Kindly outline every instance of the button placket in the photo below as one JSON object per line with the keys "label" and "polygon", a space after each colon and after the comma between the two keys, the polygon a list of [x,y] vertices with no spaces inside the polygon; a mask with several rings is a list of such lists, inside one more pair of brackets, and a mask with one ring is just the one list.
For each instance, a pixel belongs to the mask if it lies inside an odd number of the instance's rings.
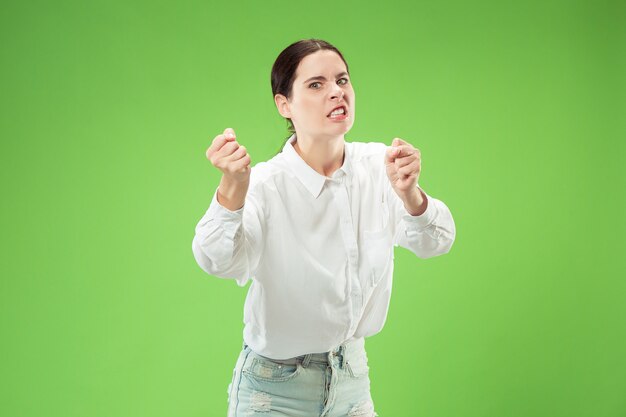
{"label": "button placket", "polygon": [[[352,222],[350,203],[346,185],[343,181],[344,177],[341,177],[337,180],[331,180],[332,185],[331,189],[335,197],[339,212],[340,222],[340,227],[348,259],[353,271],[358,270],[358,247],[355,233]],[[358,320],[363,304],[363,294],[360,282],[358,278],[358,273],[350,274],[350,297],[352,301],[352,322],[349,331],[354,331],[358,324]]]}

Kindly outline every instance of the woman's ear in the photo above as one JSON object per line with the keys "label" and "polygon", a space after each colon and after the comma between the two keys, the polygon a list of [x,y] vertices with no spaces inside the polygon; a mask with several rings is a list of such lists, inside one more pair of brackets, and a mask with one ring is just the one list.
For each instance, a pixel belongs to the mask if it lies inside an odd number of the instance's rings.
{"label": "woman's ear", "polygon": [[286,118],[290,118],[292,117],[291,112],[289,107],[289,103],[285,96],[281,94],[276,94],[274,98],[278,110],[282,117]]}

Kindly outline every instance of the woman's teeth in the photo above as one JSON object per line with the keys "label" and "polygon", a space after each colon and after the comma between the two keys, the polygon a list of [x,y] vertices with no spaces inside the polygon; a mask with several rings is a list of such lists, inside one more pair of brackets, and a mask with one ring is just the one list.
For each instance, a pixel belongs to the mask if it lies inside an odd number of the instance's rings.
{"label": "woman's teeth", "polygon": [[340,108],[332,112],[329,116],[330,117],[337,115],[344,114],[345,114],[345,110],[344,108]]}

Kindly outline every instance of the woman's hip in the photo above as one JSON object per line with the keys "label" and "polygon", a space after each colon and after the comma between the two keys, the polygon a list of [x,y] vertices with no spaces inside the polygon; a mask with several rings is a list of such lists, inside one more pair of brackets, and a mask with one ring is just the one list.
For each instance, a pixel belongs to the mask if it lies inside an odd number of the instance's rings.
{"label": "woman's hip", "polygon": [[[228,417],[241,416],[256,412],[269,412],[273,411],[282,416],[320,416],[347,415],[357,407],[371,407],[371,413],[362,413],[357,415],[375,415],[370,393],[369,368],[363,338],[344,343],[327,352],[308,354],[282,360],[271,359],[258,354],[244,343],[233,372],[233,377],[228,389]],[[263,414],[269,416],[274,414]]]}

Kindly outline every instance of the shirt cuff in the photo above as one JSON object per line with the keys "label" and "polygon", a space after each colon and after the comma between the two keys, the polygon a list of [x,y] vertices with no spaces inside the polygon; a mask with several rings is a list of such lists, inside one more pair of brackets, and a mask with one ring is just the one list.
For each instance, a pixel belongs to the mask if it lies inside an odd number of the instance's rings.
{"label": "shirt cuff", "polygon": [[407,211],[403,204],[402,205],[403,210],[404,214],[402,217],[413,229],[420,229],[424,228],[433,222],[437,215],[437,208],[434,199],[418,186],[419,190],[421,191],[427,202],[427,207],[424,213],[420,214],[422,215],[413,216]]}
{"label": "shirt cuff", "polygon": [[233,211],[230,210],[220,204],[217,198],[217,189],[216,189],[209,207],[205,215],[209,219],[214,220],[223,225],[225,231],[227,236],[233,239],[236,232],[242,221],[245,204],[240,209]]}

